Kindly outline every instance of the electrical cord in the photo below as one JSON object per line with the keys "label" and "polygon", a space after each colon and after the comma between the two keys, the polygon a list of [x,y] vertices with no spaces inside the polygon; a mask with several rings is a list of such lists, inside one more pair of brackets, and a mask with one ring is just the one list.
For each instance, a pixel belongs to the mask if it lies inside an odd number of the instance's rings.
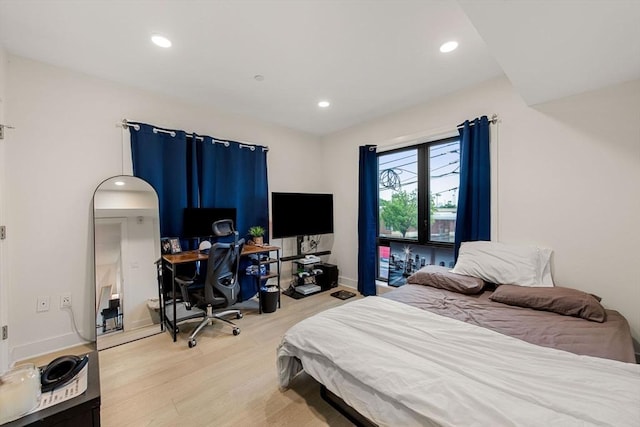
{"label": "electrical cord", "polygon": [[63,310],[68,311],[70,314],[71,319],[74,332],[82,339],[88,342],[92,342],[96,340],[90,338],[88,338],[82,335],[77,327],[76,321],[75,318],[74,313],[71,307],[63,307]]}

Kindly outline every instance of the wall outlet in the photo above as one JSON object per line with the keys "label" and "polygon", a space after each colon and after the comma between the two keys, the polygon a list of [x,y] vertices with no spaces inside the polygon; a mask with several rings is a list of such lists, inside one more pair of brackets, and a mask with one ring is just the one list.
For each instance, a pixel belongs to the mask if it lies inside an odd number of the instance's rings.
{"label": "wall outlet", "polygon": [[48,296],[41,296],[37,298],[37,307],[36,311],[39,312],[44,312],[49,311],[50,305],[50,297]]}
{"label": "wall outlet", "polygon": [[72,305],[72,301],[71,294],[64,294],[60,296],[60,308],[70,308]]}

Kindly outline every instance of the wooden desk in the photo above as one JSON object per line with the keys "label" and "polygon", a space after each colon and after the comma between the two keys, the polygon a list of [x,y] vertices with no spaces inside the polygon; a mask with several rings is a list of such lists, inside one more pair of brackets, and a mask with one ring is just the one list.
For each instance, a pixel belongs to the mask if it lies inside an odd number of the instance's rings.
{"label": "wooden desk", "polygon": [[178,254],[171,254],[163,255],[163,259],[167,262],[173,265],[180,264],[189,263],[199,261],[204,261],[208,260],[208,254],[202,253],[198,250],[194,250],[192,251],[188,251],[182,252]]}
{"label": "wooden desk", "polygon": [[241,253],[241,256],[246,256],[256,254],[260,254],[267,253],[271,251],[279,251],[281,247],[266,245],[261,246],[251,245],[247,245],[245,244]]}
{"label": "wooden desk", "polygon": [[160,298],[160,310],[161,324],[166,325],[171,330],[173,341],[177,341],[177,332],[178,332],[176,308],[176,290],[175,283],[177,266],[181,264],[194,263],[198,261],[205,261],[209,259],[209,255],[198,250],[180,252],[179,254],[167,254],[162,256],[162,261],[160,269],[167,268],[171,273],[171,297],[173,301],[172,308],[172,320],[169,320],[165,309],[165,293],[163,289],[164,282],[161,276],[158,281],[160,288],[159,292]]}
{"label": "wooden desk", "polygon": [[[171,294],[174,302],[172,305],[172,322],[166,317],[163,284],[163,280],[159,276],[160,296],[160,307],[161,325],[166,324],[170,328],[174,343],[177,339],[177,333],[178,331],[175,299],[176,293],[175,283],[177,266],[181,264],[192,263],[199,261],[208,261],[209,255],[198,250],[180,252],[179,254],[167,254],[162,256],[162,264],[159,268],[166,267],[171,273]],[[262,313],[262,304],[260,290],[260,285],[261,281],[274,277],[278,277],[278,307],[280,307],[280,286],[279,282],[280,272],[280,268],[279,247],[266,245],[262,246],[248,245],[245,244],[241,252],[241,257],[253,255],[268,254],[271,252],[277,252],[276,258],[267,258],[267,260],[259,261],[261,265],[275,263],[277,266],[277,273],[271,272],[265,275],[257,276],[259,307],[259,312]]]}

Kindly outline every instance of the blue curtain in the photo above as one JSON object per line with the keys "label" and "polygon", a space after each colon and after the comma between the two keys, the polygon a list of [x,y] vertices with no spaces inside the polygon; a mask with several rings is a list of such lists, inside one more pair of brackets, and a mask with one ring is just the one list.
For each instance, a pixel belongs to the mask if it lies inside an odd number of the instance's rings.
{"label": "blue curtain", "polygon": [[[259,146],[250,146],[230,141],[219,142],[209,137],[205,137],[203,141],[198,143],[198,182],[200,198],[200,207],[229,207],[237,209],[237,218],[235,226],[241,237],[247,237],[249,227],[256,225],[262,225],[267,231],[269,222],[268,213],[267,154],[266,150]],[[264,240],[269,240],[267,235]]]}
{"label": "blue curtain", "polygon": [[455,258],[457,259],[461,242],[467,241],[490,240],[491,234],[490,227],[491,223],[490,210],[491,200],[490,196],[491,188],[490,161],[489,130],[489,124],[487,116],[483,116],[472,121],[465,121],[459,131],[460,135],[460,183],[458,199],[458,206],[455,236]]}
{"label": "blue curtain", "polygon": [[[245,145],[231,141],[219,141],[205,136],[203,142],[198,141],[197,149],[198,169],[198,181],[200,200],[200,207],[236,207],[237,216],[235,225],[241,238],[248,238],[248,228],[254,225],[260,225],[268,230],[269,216],[268,201],[267,164],[267,151],[263,147]],[[241,291],[239,298],[243,301],[252,297],[258,292],[257,285],[254,277],[245,275],[245,268],[250,265],[249,259],[242,259],[240,266]],[[265,236],[265,241],[268,241],[268,232]]]}
{"label": "blue curtain", "polygon": [[358,289],[361,294],[367,296],[376,294],[376,240],[378,228],[378,171],[376,147],[371,145],[359,146],[359,194],[358,217]]}
{"label": "blue curtain", "polygon": [[133,169],[133,174],[149,182],[154,188],[158,194],[159,202],[160,224],[161,236],[170,237],[178,237],[182,235],[182,220],[184,207],[194,206],[192,198],[195,190],[188,178],[188,172],[191,168],[185,132],[181,131],[161,132],[154,132],[154,126],[138,123],[139,129],[130,128]]}
{"label": "blue curtain", "polygon": [[[265,147],[242,144],[234,141],[219,141],[207,136],[187,135],[184,131],[154,132],[154,126],[136,122],[140,130],[130,129],[134,175],[144,179],[152,185],[158,194],[160,209],[160,221],[161,235],[167,237],[181,237],[184,207],[225,207],[236,208],[237,216],[235,226],[241,238],[247,236],[249,226],[260,225],[268,230],[269,218],[267,172],[267,151]],[[257,291],[257,285],[254,278],[243,274],[250,260],[243,260],[240,266],[241,293],[239,297],[240,301],[253,297]],[[191,249],[190,242],[182,239],[183,249]]]}

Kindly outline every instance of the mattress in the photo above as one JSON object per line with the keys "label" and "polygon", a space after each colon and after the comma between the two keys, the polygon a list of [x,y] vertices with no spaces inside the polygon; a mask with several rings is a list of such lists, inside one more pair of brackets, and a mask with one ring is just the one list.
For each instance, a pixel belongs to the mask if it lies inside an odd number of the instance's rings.
{"label": "mattress", "polygon": [[293,377],[303,369],[366,418],[381,426],[458,426],[462,425],[575,426],[596,425],[637,426],[640,419],[640,366],[599,357],[587,356],[530,343],[490,329],[443,316],[395,300],[391,298],[367,297],[323,312],[302,321],[287,331],[278,350],[278,369],[280,386],[286,388]]}

